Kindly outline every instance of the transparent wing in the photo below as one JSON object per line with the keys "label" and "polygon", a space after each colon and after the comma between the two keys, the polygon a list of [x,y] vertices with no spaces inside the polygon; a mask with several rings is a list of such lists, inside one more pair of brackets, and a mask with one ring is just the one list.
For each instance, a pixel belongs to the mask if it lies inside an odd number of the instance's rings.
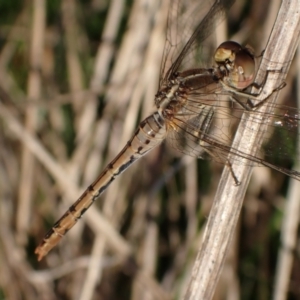
{"label": "transparent wing", "polygon": [[161,68],[160,87],[171,78],[177,71],[195,67],[195,62],[199,62],[202,52],[202,43],[214,30],[217,24],[225,18],[227,12],[235,1],[233,0],[212,1],[208,0],[202,1],[186,1],[178,0],[176,1],[172,1],[168,19],[167,34],[162,61]]}
{"label": "transparent wing", "polygon": [[[182,110],[167,120],[169,131],[167,138],[170,145],[179,151],[188,155],[202,158],[207,156],[216,161],[222,163],[226,163],[226,159],[229,153],[233,154],[232,163],[240,163],[254,165],[263,165],[271,167],[291,176],[300,179],[300,174],[296,171],[285,169],[290,167],[294,160],[300,160],[300,154],[296,146],[297,141],[299,138],[299,130],[300,112],[295,108],[282,105],[275,105],[271,113],[261,113],[255,110],[246,112],[254,116],[254,122],[264,122],[268,127],[264,129],[265,135],[265,139],[264,146],[257,152],[255,156],[247,154],[248,148],[239,151],[231,147],[232,139],[236,128],[240,121],[241,117],[245,110],[235,101],[229,100],[229,94],[225,92],[220,85],[216,83],[207,87],[205,93],[201,90],[191,92],[186,95],[186,104]],[[244,157],[249,161],[245,162]]]}

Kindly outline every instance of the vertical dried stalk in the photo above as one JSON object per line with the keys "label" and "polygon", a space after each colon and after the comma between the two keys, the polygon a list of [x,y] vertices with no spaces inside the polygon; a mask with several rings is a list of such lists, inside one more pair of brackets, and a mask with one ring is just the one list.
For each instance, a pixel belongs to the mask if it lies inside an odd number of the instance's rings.
{"label": "vertical dried stalk", "polygon": [[[252,168],[246,165],[233,166],[234,173],[241,182],[240,186],[235,186],[234,178],[231,175],[229,167],[225,167],[216,195],[207,225],[202,246],[198,254],[194,265],[190,282],[187,290],[184,299],[212,299],[215,289],[227,251],[230,242],[239,217],[246,189],[250,179]],[[267,70],[282,70],[282,72],[274,72],[271,80],[267,81],[260,95],[260,99],[264,99],[265,95],[270,95],[274,89],[280,86],[285,78],[299,41],[300,27],[300,0],[293,1],[283,1],[264,54],[259,72],[256,78],[264,78]],[[233,144],[233,148],[244,151],[245,149],[257,149],[262,142],[261,131],[256,126],[264,126],[251,121],[251,114],[245,114],[237,132]],[[266,104],[259,108],[259,111],[266,112],[271,108],[278,94],[277,92],[272,94],[269,100]],[[227,160],[230,162],[230,155]]]}
{"label": "vertical dried stalk", "polygon": [[[41,75],[43,50],[45,31],[45,23],[46,9],[44,0],[34,0],[33,5],[32,40],[31,42],[30,65],[31,70],[29,74],[28,83],[28,98],[32,100],[38,100],[41,96]],[[31,206],[33,195],[33,190],[32,190],[35,179],[35,159],[29,149],[25,146],[22,152],[21,170],[20,174],[19,203],[17,213],[17,223],[18,239],[21,244],[26,244],[27,240],[27,232],[30,224]],[[26,111],[25,123],[26,129],[30,132],[35,132],[37,124],[37,109],[34,107],[29,107]]]}

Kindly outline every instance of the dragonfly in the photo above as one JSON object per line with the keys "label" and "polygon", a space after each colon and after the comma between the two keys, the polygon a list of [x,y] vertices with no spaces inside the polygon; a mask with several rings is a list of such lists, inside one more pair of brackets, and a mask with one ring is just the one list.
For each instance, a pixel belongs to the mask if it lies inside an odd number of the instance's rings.
{"label": "dragonfly", "polygon": [[[179,49],[174,61],[168,65],[168,61],[172,48],[172,42],[167,38],[163,56],[158,91],[154,98],[156,111],[141,122],[132,137],[121,151],[106,167],[94,182],[90,184],[78,199],[53,226],[44,237],[42,241],[35,251],[39,261],[56,245],[109,186],[114,180],[135,162],[166,140],[175,148],[182,153],[199,158],[209,157],[216,161],[230,165],[242,162],[246,159],[250,164],[266,166],[300,180],[300,173],[294,170],[287,169],[273,164],[258,154],[253,155],[232,148],[230,144],[230,135],[231,125],[239,121],[243,112],[256,115],[258,120],[264,119],[268,125],[265,131],[272,133],[278,130],[292,140],[296,137],[299,119],[299,115],[296,109],[285,106],[274,106],[272,113],[265,113],[261,115],[249,101],[256,96],[245,91],[254,84],[255,72],[255,57],[252,50],[232,41],[227,41],[221,44],[214,53],[214,66],[207,68],[195,68],[184,69],[186,61],[190,61],[189,55],[196,52],[195,49],[211,34],[215,24],[224,18],[234,1],[230,0],[217,0],[211,6],[208,12],[200,22],[185,44]],[[274,156],[273,145],[263,149],[265,158]],[[280,156],[289,157],[288,153],[279,148]],[[228,162],[227,158],[229,153],[232,161]]]}

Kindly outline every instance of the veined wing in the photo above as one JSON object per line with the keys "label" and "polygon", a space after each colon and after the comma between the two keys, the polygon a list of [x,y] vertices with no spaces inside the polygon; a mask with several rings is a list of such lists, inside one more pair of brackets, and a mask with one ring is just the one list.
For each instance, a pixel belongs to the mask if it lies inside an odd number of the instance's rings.
{"label": "veined wing", "polygon": [[265,137],[265,141],[264,145],[261,149],[257,149],[256,155],[251,155],[247,148],[239,151],[231,147],[233,134],[245,110],[246,109],[233,100],[229,100],[230,93],[224,91],[220,83],[212,83],[204,88],[189,91],[178,97],[184,97],[185,104],[183,108],[175,114],[170,116],[166,121],[166,124],[169,129],[167,139],[170,145],[181,152],[194,157],[206,158],[209,156],[212,160],[225,164],[227,161],[228,154],[232,154],[231,163],[239,164],[240,163],[252,165],[263,165],[272,168],[288,175],[300,181],[300,173],[286,168],[295,160],[300,160],[300,154],[296,147],[296,143],[299,137],[300,112],[295,108],[282,105],[274,105],[272,112],[268,113],[261,113],[255,110],[249,110],[247,113],[254,115],[253,122],[263,122],[268,126],[264,129]]}
{"label": "veined wing", "polygon": [[[161,76],[159,86],[163,86],[168,80],[172,79],[174,75],[177,71],[195,67],[195,58],[201,54],[201,45],[203,41],[212,34],[217,24],[223,20],[226,16],[226,14],[235,1],[233,0],[218,0],[214,2],[208,0],[194,2],[190,5],[187,1],[181,1],[172,1],[168,19],[167,36],[161,66]],[[201,20],[200,23],[196,21]],[[193,25],[193,20],[195,21]]]}

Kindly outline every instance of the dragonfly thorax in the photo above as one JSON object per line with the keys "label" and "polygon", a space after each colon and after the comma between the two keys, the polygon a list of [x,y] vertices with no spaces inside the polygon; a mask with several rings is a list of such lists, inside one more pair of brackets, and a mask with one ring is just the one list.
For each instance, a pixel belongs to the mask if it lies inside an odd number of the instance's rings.
{"label": "dragonfly thorax", "polygon": [[155,104],[159,112],[165,110],[170,103],[175,100],[179,87],[179,85],[177,81],[175,81],[171,83],[169,84],[171,85],[161,88],[159,91],[156,95],[155,98]]}

